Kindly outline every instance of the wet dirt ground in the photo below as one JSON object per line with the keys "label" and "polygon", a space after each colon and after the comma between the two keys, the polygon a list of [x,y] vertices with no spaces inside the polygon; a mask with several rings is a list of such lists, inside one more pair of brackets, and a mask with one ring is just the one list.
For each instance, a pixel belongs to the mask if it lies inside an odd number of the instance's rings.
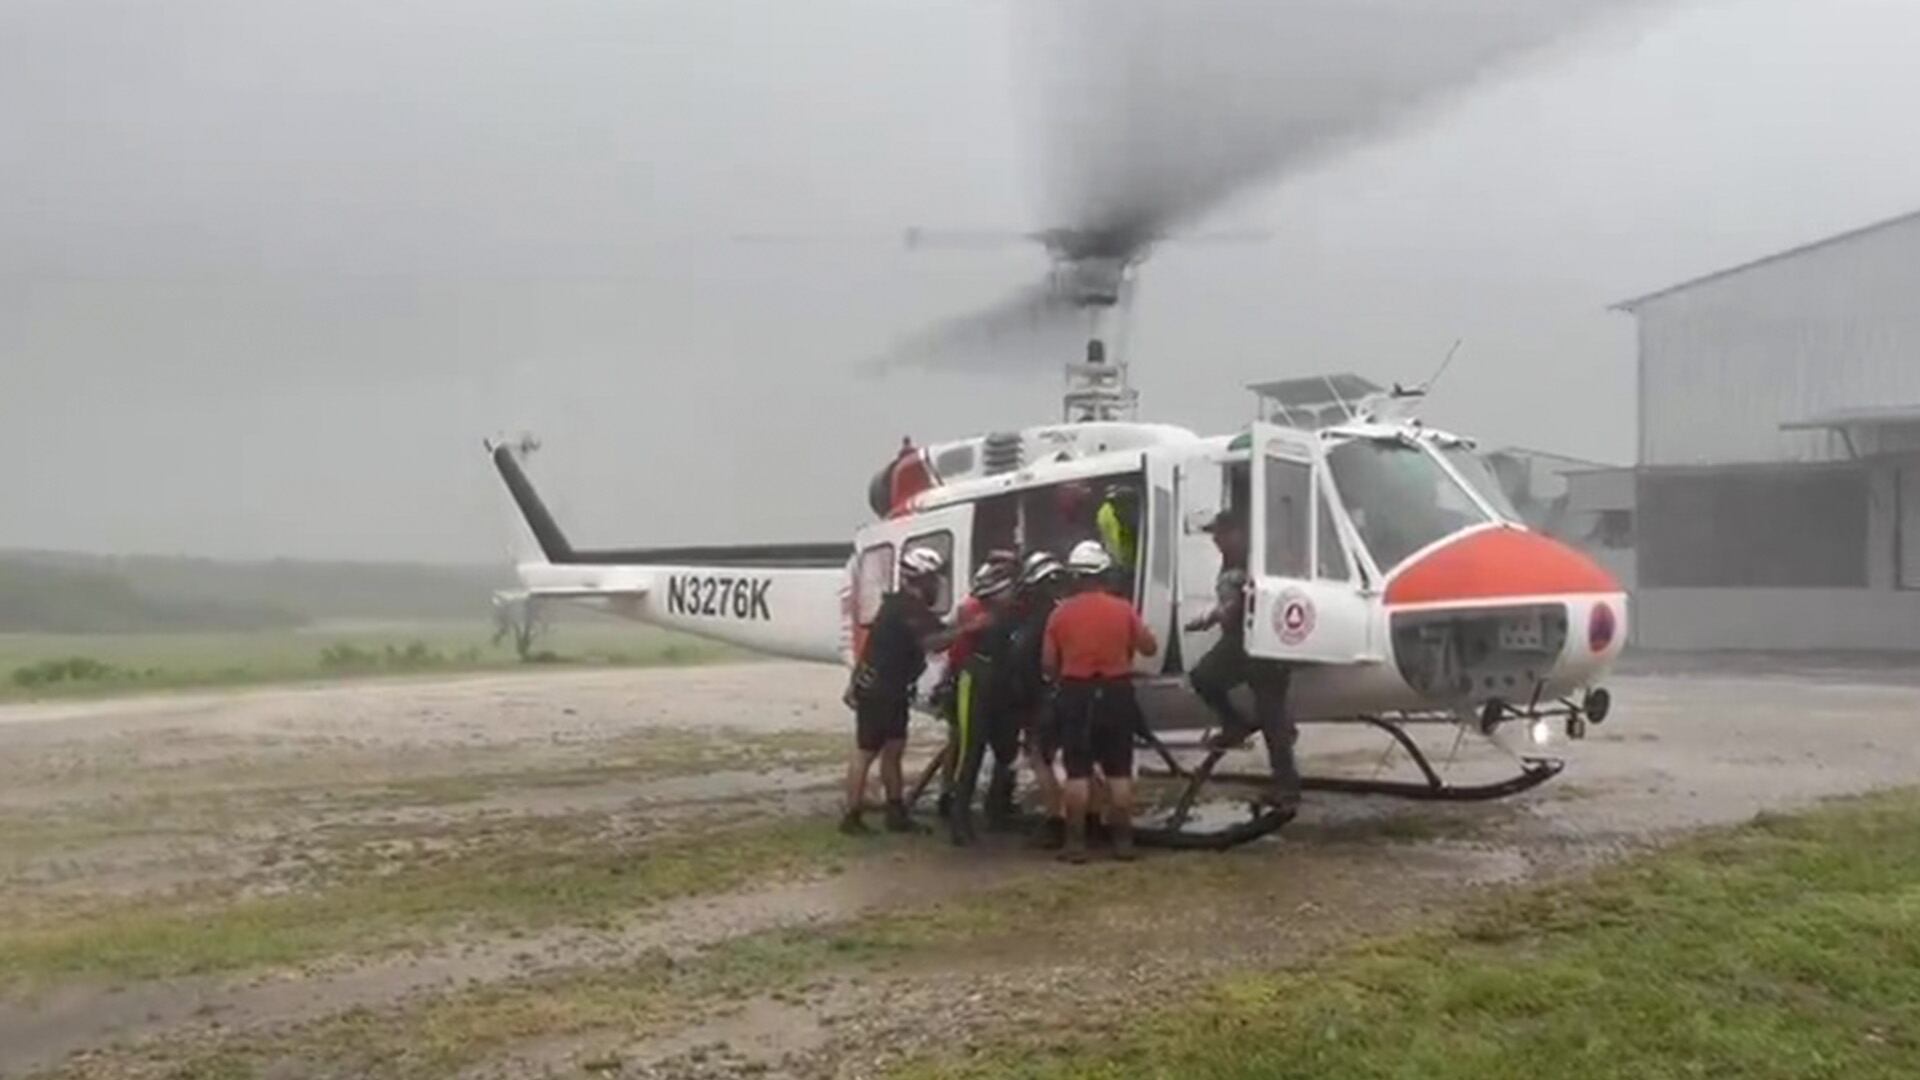
{"label": "wet dirt ground", "polygon": [[[1572,872],[1691,830],[1872,788],[1920,783],[1920,675],[1898,661],[1665,657],[1632,661],[1614,682],[1615,714],[1581,743],[1556,749],[1571,761],[1559,780],[1504,803],[1437,807],[1322,795],[1281,836],[1222,855],[1157,853],[1134,867],[1065,868],[1009,838],[959,852],[934,837],[873,840],[877,855],[834,853],[717,883],[692,879],[648,906],[490,927],[482,919],[423,921],[405,949],[326,948],[288,959],[145,976],[102,962],[10,979],[0,952],[0,1075],[166,1075],[153,1061],[241,1041],[255,1046],[359,1009],[395,1014],[488,986],[509,988],[682,956],[787,928],[826,929],[880,916],[913,918],[968,896],[1031,905],[966,948],[909,951],[869,964],[856,957],[807,978],[685,1003],[641,1021],[526,1030],[448,1075],[867,1077],[926,1053],[963,1056],[968,1043],[1108,1020],[1240,967],[1297,963],[1334,944],[1435,919],[1486,890]],[[845,714],[836,701],[841,674],[825,667],[759,664],[679,670],[559,672],[0,707],[0,923],[32,928],[80,913],[192,903],[214,921],[230,906],[285,897],[318,897],[484,844],[495,867],[503,844],[599,843],[610,835],[639,856],[706,830],[830,822]],[[1301,742],[1308,771],[1406,775],[1407,763],[1366,730],[1315,728]],[[1489,779],[1507,766],[1499,753],[1435,730],[1421,739],[1463,779]],[[292,1041],[273,1075],[350,1075],[319,1043]],[[1062,910],[1049,899],[1092,881],[1126,900]]]}

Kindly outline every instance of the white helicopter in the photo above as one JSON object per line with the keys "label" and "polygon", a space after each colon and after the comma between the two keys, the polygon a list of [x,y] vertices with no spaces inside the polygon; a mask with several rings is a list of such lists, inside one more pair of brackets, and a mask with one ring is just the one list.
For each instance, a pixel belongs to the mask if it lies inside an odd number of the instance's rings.
{"label": "white helicopter", "polygon": [[[1125,360],[1109,357],[1103,323],[1130,298],[1133,273],[1157,241],[1253,179],[1283,170],[1334,133],[1353,133],[1481,73],[1488,61],[1557,40],[1607,0],[1428,0],[1404,6],[1309,0],[1299,28],[1388,38],[1378,69],[1315,70],[1333,89],[1288,108],[1265,142],[1247,143],[1247,115],[1228,116],[1233,145],[1197,153],[1191,124],[1171,114],[1158,143],[1131,113],[1127,139],[1073,141],[1123,155],[1068,170],[1088,181],[1076,225],[1030,234],[1053,258],[1048,280],[979,315],[947,324],[906,344],[888,366],[998,350],[1051,328],[1087,326],[1084,353],[1069,365],[1060,422],[899,450],[868,485],[873,519],[853,530],[851,543],[583,550],[572,547],[521,467],[532,441],[488,443],[491,457],[540,549],[517,569],[527,601],[577,601],[629,618],[789,658],[849,665],[907,550],[936,548],[949,568],[936,610],[950,615],[958,584],[992,551],[1056,549],[1075,523],[1062,519],[1061,488],[1131,489],[1139,511],[1132,597],[1167,649],[1136,662],[1142,707],[1174,795],[1139,832],[1144,842],[1218,848],[1278,829],[1287,817],[1249,799],[1245,817],[1223,820],[1196,810],[1204,786],[1266,779],[1221,771],[1222,752],[1163,741],[1161,733],[1204,730],[1213,719],[1184,683],[1186,667],[1205,653],[1219,631],[1183,629],[1211,604],[1220,557],[1203,525],[1230,508],[1251,525],[1245,640],[1250,655],[1296,664],[1288,705],[1297,722],[1368,724],[1388,734],[1418,768],[1418,780],[1304,777],[1304,788],[1428,799],[1493,799],[1529,789],[1562,771],[1560,759],[1510,750],[1516,771],[1494,784],[1451,785],[1406,730],[1410,723],[1446,723],[1507,746],[1503,729],[1519,721],[1540,744],[1554,719],[1575,739],[1611,708],[1602,683],[1627,638],[1624,588],[1583,554],[1524,525],[1468,438],[1426,427],[1413,413],[1423,390],[1383,389],[1355,375],[1313,376],[1259,386],[1256,418],[1245,430],[1212,436],[1140,420]],[[1167,7],[1175,22],[1134,21],[1132,46],[1153,50],[1191,9]],[[1409,66],[1407,51],[1430,39],[1453,42],[1453,52]],[[1196,95],[1201,108],[1245,107],[1245,95]],[[1301,32],[1282,44],[1312,50],[1313,32]]]}

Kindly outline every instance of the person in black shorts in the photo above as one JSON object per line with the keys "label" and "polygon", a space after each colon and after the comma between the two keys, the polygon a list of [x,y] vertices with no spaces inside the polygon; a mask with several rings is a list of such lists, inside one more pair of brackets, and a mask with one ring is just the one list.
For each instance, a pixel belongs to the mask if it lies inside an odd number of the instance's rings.
{"label": "person in black shorts", "polygon": [[1076,593],[1060,602],[1048,619],[1044,647],[1044,666],[1057,680],[1055,708],[1060,744],[1067,779],[1064,785],[1065,840],[1061,857],[1070,862],[1085,862],[1089,781],[1097,765],[1107,788],[1107,822],[1116,858],[1133,859],[1132,816],[1133,738],[1143,724],[1131,682],[1133,656],[1157,654],[1158,642],[1129,602],[1112,592],[1105,581],[1113,562],[1099,542],[1084,542],[1071,553],[1067,565],[1076,577]]}
{"label": "person in black shorts", "polygon": [[925,670],[927,653],[945,647],[947,635],[931,610],[946,560],[937,552],[925,547],[908,549],[900,558],[900,588],[883,598],[843,698],[856,714],[856,746],[846,778],[846,806],[840,829],[850,835],[870,832],[862,820],[867,778],[876,757],[879,761],[886,798],[886,827],[895,832],[915,830],[906,809],[901,761],[906,743],[910,702],[915,684]]}
{"label": "person in black shorts", "polygon": [[1042,550],[1030,553],[1022,563],[1019,590],[1019,621],[1008,650],[1005,707],[1015,719],[1023,741],[1023,756],[1033,776],[1044,812],[1041,828],[1035,839],[1042,848],[1057,848],[1064,842],[1064,820],[1061,802],[1061,786],[1053,765],[1059,745],[1050,697],[1050,687],[1043,664],[1045,630],[1066,579],[1066,567],[1050,552]]}

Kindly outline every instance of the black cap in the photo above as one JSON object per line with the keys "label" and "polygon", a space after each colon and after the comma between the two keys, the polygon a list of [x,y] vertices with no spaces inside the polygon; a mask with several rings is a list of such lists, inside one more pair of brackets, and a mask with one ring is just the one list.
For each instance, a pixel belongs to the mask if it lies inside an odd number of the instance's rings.
{"label": "black cap", "polygon": [[1235,509],[1224,509],[1218,513],[1205,525],[1201,527],[1201,531],[1207,533],[1216,533],[1226,528],[1244,528],[1246,524],[1245,515]]}

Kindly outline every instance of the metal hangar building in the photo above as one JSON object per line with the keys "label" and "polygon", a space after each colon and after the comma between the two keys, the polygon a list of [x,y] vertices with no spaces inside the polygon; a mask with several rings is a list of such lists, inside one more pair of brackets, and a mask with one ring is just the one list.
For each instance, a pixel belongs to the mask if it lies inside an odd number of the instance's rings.
{"label": "metal hangar building", "polygon": [[1915,212],[1616,304],[1638,321],[1638,466],[1628,474],[1597,472],[1575,480],[1592,502],[1631,503],[1636,644],[1654,649],[1920,650],[1920,214]]}

